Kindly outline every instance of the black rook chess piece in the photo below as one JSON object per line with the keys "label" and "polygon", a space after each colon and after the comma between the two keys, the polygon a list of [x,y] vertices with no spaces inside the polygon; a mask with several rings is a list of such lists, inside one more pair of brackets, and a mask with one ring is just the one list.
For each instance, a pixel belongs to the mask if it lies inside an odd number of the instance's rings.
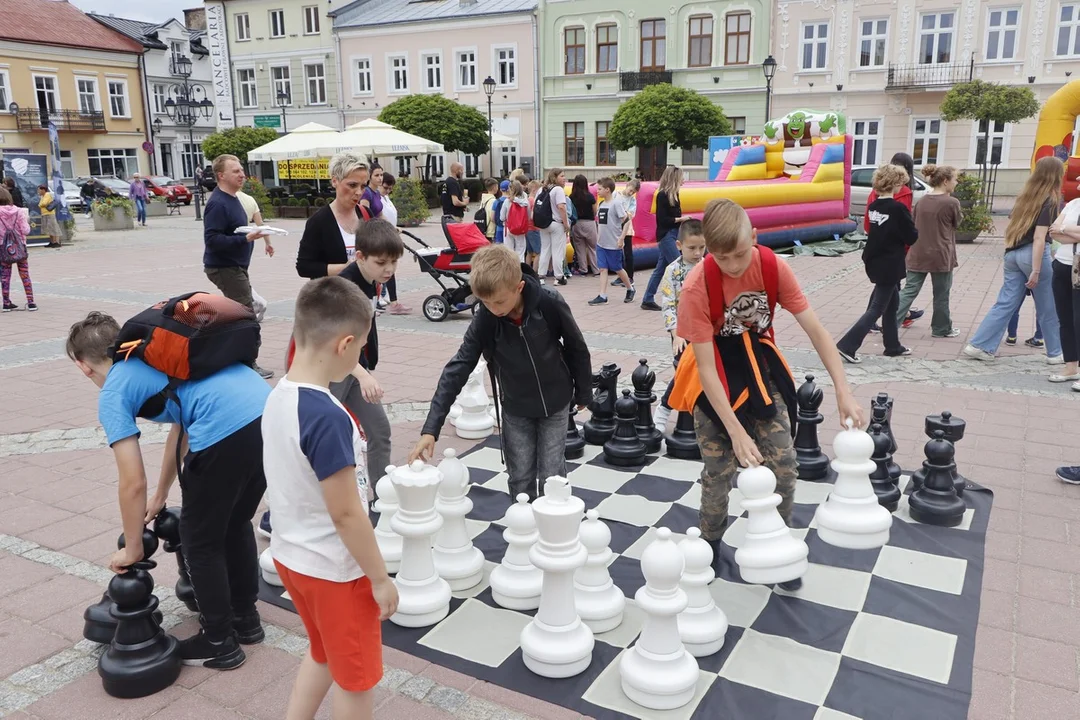
{"label": "black rook chess piece", "polygon": [[639,359],[639,365],[632,374],[631,378],[634,388],[634,399],[637,404],[637,411],[635,423],[635,428],[639,438],[645,446],[647,454],[659,451],[663,438],[661,432],[656,428],[652,412],[652,405],[657,400],[656,396],[652,391],[656,381],[655,373],[649,369],[646,359]]}
{"label": "black rook chess piece", "polygon": [[694,427],[694,421],[692,413],[680,411],[677,417],[677,422],[674,432],[666,438],[667,454],[671,457],[678,459],[693,460],[701,460],[701,455]]}
{"label": "black rook chess piece", "polygon": [[884,434],[881,424],[874,423],[870,430],[870,435],[874,443],[874,451],[871,459],[875,464],[875,468],[870,475],[871,483],[880,505],[892,512],[896,511],[901,495],[898,487],[893,481],[889,474],[888,465],[891,460],[891,455],[888,450],[890,444],[888,436]]}
{"label": "black rook chess piece", "polygon": [[125,571],[113,577],[108,586],[108,594],[114,600],[110,612],[117,624],[115,634],[108,649],[100,657],[98,670],[106,693],[117,698],[137,698],[152,695],[173,684],[179,676],[182,667],[178,641],[163,631],[158,620],[154,615],[158,605],[158,598],[152,594],[154,583],[148,571],[157,565],[149,557],[157,550],[158,538],[147,528],[143,534],[144,559],[135,563]]}
{"label": "black rook chess piece", "polygon": [[[109,612],[113,602],[107,590],[102,596],[101,600],[87,608],[84,612],[84,625],[83,634],[85,639],[102,644],[107,644],[111,642],[115,634],[117,622]],[[122,550],[125,546],[125,538],[121,532],[117,541],[117,548]],[[158,622],[162,622],[162,615],[160,611],[155,611],[155,616]],[[144,542],[144,559],[148,559],[150,554],[145,553],[146,547]],[[155,542],[154,548],[158,547]]]}
{"label": "black rook chess piece", "polygon": [[937,526],[954,527],[962,522],[966,507],[964,502],[956,493],[952,474],[955,469],[954,455],[955,451],[953,444],[944,438],[945,432],[939,429],[934,431],[933,437],[925,446],[926,461],[924,465],[926,472],[923,485],[912,493],[909,499],[910,516],[918,522]]}
{"label": "black rook chess piece", "polygon": [[[939,415],[928,415],[925,419],[924,430],[928,438],[932,438],[935,430],[942,430],[945,438],[954,445],[964,437],[966,426],[965,421],[952,415],[952,413],[946,410]],[[917,489],[923,484],[927,470],[927,465],[924,461],[922,469],[914,472],[911,479],[912,490]],[[967,480],[954,469],[953,472],[955,488],[958,496],[962,496]]]}
{"label": "black rook chess piece", "polygon": [[610,439],[615,429],[615,405],[617,397],[616,389],[620,368],[614,362],[603,365],[600,371],[593,375],[592,382],[595,391],[594,396],[588,407],[591,413],[590,419],[583,424],[585,442],[595,445],[602,445]]}
{"label": "black rook chess piece", "polygon": [[198,612],[198,605],[184,559],[179,530],[181,513],[180,507],[166,507],[156,516],[154,524],[154,532],[163,543],[163,549],[169,553],[175,553],[178,569],[178,579],[175,585],[175,595],[191,612]]}
{"label": "black rook chess piece", "polygon": [[829,459],[819,446],[817,426],[823,422],[823,416],[818,412],[823,399],[823,393],[814,382],[814,375],[807,373],[805,383],[799,387],[796,394],[797,402],[796,432],[794,442],[798,468],[798,477],[803,480],[814,481],[826,479],[828,473]]}
{"label": "black rook chess piece", "polygon": [[634,424],[637,404],[631,396],[630,390],[624,389],[621,397],[615,402],[616,422],[616,427],[611,439],[604,444],[603,450],[606,461],[610,464],[618,466],[637,466],[645,464],[646,448],[639,438]]}
{"label": "black rook chess piece", "polygon": [[576,407],[572,404],[569,411],[568,422],[564,455],[566,460],[573,460],[582,457],[586,443],[580,432],[577,424],[575,418],[577,411]]}

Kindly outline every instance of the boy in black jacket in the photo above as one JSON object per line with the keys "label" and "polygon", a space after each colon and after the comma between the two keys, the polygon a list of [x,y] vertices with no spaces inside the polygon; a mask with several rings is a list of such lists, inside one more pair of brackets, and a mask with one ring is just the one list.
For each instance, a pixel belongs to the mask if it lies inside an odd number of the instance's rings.
{"label": "boy in black jacket", "polygon": [[517,255],[504,245],[489,245],[475,254],[469,279],[474,294],[482,303],[466,332],[458,351],[444,368],[419,440],[408,460],[429,459],[450,408],[482,355],[496,383],[496,401],[501,403],[501,437],[512,498],[524,492],[534,501],[538,496],[538,480],[565,475],[565,440],[571,401],[581,410],[591,400],[591,362],[589,350],[565,300],[556,291],[542,286],[532,269],[521,263]]}

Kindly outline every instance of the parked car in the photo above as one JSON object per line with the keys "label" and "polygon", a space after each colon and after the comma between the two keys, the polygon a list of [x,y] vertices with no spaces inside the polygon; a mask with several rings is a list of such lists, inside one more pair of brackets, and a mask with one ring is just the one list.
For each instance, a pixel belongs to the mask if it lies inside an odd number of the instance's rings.
{"label": "parked car", "polygon": [[[850,214],[855,217],[861,217],[865,215],[866,211],[867,200],[872,189],[872,177],[877,168],[873,167],[852,168],[851,177],[851,191]],[[913,207],[930,188],[926,182],[916,170],[914,181],[915,185],[913,193]]]}
{"label": "parked car", "polygon": [[62,178],[62,182],[64,190],[64,197],[69,210],[76,211],[83,211],[83,200],[80,194],[81,184],[74,179],[66,178]]}
{"label": "parked car", "polygon": [[173,199],[175,202],[190,205],[192,201],[192,193],[181,181],[165,176],[152,176],[144,179],[148,192],[155,195]]}

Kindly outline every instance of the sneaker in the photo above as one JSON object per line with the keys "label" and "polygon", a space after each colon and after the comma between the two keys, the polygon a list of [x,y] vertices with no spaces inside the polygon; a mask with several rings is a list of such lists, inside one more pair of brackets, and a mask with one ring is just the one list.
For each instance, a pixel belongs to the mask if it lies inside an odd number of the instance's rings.
{"label": "sneaker", "polygon": [[906,319],[914,321],[924,316],[926,310],[911,308],[909,311]]}
{"label": "sneaker", "polygon": [[599,295],[594,298],[588,301],[588,305],[595,305],[606,304],[608,301],[607,296]]}
{"label": "sneaker", "polygon": [[1071,386],[1071,390],[1075,392],[1080,392],[1080,381],[1076,381],[1078,382],[1074,382]]}
{"label": "sneaker", "polygon": [[3,305],[2,312],[10,312],[18,309],[18,306],[14,304],[6,301]]}
{"label": "sneaker", "polygon": [[941,335],[932,334],[932,338],[954,338],[960,335],[960,331],[954,328],[946,333]]}
{"label": "sneaker", "polygon": [[565,286],[568,282],[567,278],[565,276],[561,277],[557,280],[557,285],[561,286]]}
{"label": "sneaker", "polygon": [[1045,362],[1049,365],[1055,366],[1064,364],[1064,360],[1063,355],[1059,354],[1055,356],[1047,356]]}
{"label": "sneaker", "polygon": [[661,311],[662,309],[658,304],[653,301],[643,301],[640,307],[645,310],[654,311]]}
{"label": "sneaker", "polygon": [[31,312],[36,311],[38,308],[36,304],[37,303],[30,302],[28,303],[27,304],[27,310]]}
{"label": "sneaker", "polygon": [[914,323],[914,318],[909,317],[903,320],[900,327],[906,329],[911,327]]}
{"label": "sneaker", "polygon": [[666,429],[672,413],[671,409],[661,404],[657,406],[654,416],[654,425],[662,434],[666,434]]}
{"label": "sneaker", "polygon": [[272,532],[270,513],[269,511],[265,511],[262,516],[257,531],[259,534],[268,539],[271,538]]}
{"label": "sneaker", "polygon": [[1042,349],[1045,345],[1043,338],[1037,338],[1033,337],[1025,340],[1024,344],[1029,347],[1033,348],[1037,348]]}
{"label": "sneaker", "polygon": [[262,368],[258,364],[254,364],[252,367],[263,379],[268,379],[274,376],[274,371]]}
{"label": "sneaker", "polygon": [[980,361],[988,362],[992,362],[997,358],[992,354],[968,343],[962,350],[963,354],[969,358]]}
{"label": "sneaker", "polygon": [[797,578],[788,582],[777,583],[777,587],[787,592],[794,592],[798,590],[802,587],[802,578]]}
{"label": "sneaker", "polygon": [[1059,480],[1066,483],[1076,485],[1080,485],[1080,466],[1065,466],[1063,467],[1059,467],[1056,471],[1056,475]]}
{"label": "sneaker", "polygon": [[612,286],[622,286],[623,284],[620,278],[617,277],[609,283]]}
{"label": "sneaker", "polygon": [[633,302],[636,294],[636,289],[632,284],[626,292],[624,299],[624,303],[628,304]]}
{"label": "sneaker", "polygon": [[261,623],[261,619],[257,611],[253,611],[247,614],[236,616],[233,622],[233,628],[235,636],[238,642],[243,645],[248,645],[260,643],[265,639],[265,632]]}
{"label": "sneaker", "polygon": [[876,324],[874,324],[870,329],[868,332],[871,333],[881,333],[881,329],[880,325]]}
{"label": "sneaker", "polygon": [[216,642],[209,640],[204,631],[200,630],[197,634],[179,642],[181,660],[184,665],[205,667],[210,669],[229,670],[240,667],[246,660],[246,656],[233,635],[229,635],[223,640]]}
{"label": "sneaker", "polygon": [[1013,336],[1008,336],[1010,337],[1006,337],[1004,341],[1006,345],[1015,346],[1017,342],[1017,337]]}
{"label": "sneaker", "polygon": [[1048,377],[1048,381],[1052,383],[1062,383],[1069,382],[1080,383],[1080,373],[1069,375],[1056,374],[1052,374]]}
{"label": "sneaker", "polygon": [[849,363],[853,364],[857,364],[861,363],[861,358],[855,353],[849,353],[837,347],[837,350],[842,359]]}
{"label": "sneaker", "polygon": [[889,357],[895,357],[908,356],[912,354],[912,351],[906,347],[902,346],[897,349],[893,350],[885,350],[883,353],[884,356]]}

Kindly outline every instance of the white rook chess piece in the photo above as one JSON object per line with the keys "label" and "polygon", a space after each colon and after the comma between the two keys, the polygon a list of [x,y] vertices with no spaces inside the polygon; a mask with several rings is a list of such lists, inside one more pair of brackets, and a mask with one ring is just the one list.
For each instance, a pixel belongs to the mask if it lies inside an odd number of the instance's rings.
{"label": "white rook chess piece", "polygon": [[492,570],[490,578],[493,599],[499,606],[513,610],[534,610],[539,607],[544,574],[529,560],[529,551],[538,538],[533,510],[526,493],[520,493],[517,497],[517,502],[508,509],[505,518],[506,528],[502,535],[508,546],[501,564]]}
{"label": "white rook chess piece", "polygon": [[606,524],[599,519],[599,512],[593,508],[586,513],[586,519],[581,525],[579,531],[580,541],[588,553],[586,564],[576,572],[574,584],[576,608],[581,618],[595,634],[612,630],[622,622],[626,601],[624,594],[612,581],[608,568],[613,556],[610,546],[611,533]]}
{"label": "white rook chess piece", "polygon": [[594,644],[593,633],[578,615],[575,604],[573,577],[575,571],[584,565],[588,554],[577,537],[584,510],[584,502],[571,494],[568,480],[552,476],[545,481],[544,494],[532,504],[540,539],[530,550],[529,557],[533,564],[544,572],[540,606],[535,617],[521,632],[520,640],[525,666],[538,675],[550,678],[567,678],[583,672],[591,663]]}
{"label": "white rook chess piece", "polygon": [[739,473],[737,483],[743,498],[741,502],[743,509],[747,511],[747,528],[742,546],[735,551],[735,559],[742,578],[746,583],[769,584],[789,582],[803,576],[808,567],[808,548],[805,542],[793,535],[776,508],[781,503],[781,496],[775,492],[776,480],[774,473],[764,465],[745,469]]}
{"label": "white rook chess piece", "polygon": [[492,434],[495,422],[491,412],[491,408],[484,384],[484,373],[487,363],[481,358],[476,367],[470,374],[466,383],[455,404],[460,407],[461,411],[454,423],[457,435],[465,439],[484,439]]}
{"label": "white rook chess piece", "polygon": [[636,592],[635,601],[645,614],[643,629],[635,645],[623,654],[619,667],[623,692],[634,702],[643,707],[654,710],[672,710],[688,704],[695,694],[699,674],[697,662],[684,646],[680,636],[678,616],[688,605],[687,594],[678,586],[684,567],[683,553],[672,539],[670,528],[659,528],[656,533],[656,538],[645,550],[641,558],[641,567],[646,583]]}
{"label": "white rook chess piece", "polygon": [[689,653],[696,657],[704,657],[715,654],[723,645],[728,627],[728,621],[723,611],[717,606],[708,586],[715,576],[711,566],[713,555],[709,544],[701,538],[700,528],[692,527],[685,532],[687,537],[678,544],[685,561],[685,568],[680,584],[688,599],[688,607],[678,615],[678,624],[681,640]]}
{"label": "white rook chess piece", "polygon": [[438,575],[449,583],[451,591],[462,591],[476,586],[483,578],[484,556],[480,549],[475,548],[468,534],[465,519],[474,506],[467,496],[469,488],[467,472],[453,449],[445,449],[444,454],[445,458],[437,468],[442,478],[439,485],[435,507],[443,519],[443,524],[435,538],[433,553],[434,563]]}
{"label": "white rook chess piece", "polygon": [[259,565],[262,578],[269,585],[277,587],[284,587],[284,583],[281,580],[278,573],[271,553],[271,549],[268,547],[259,555]]}
{"label": "white rook chess piece", "polygon": [[817,533],[822,541],[834,546],[849,549],[869,549],[882,547],[888,542],[893,517],[889,511],[880,505],[869,477],[877,465],[871,458],[874,451],[874,441],[865,431],[854,429],[852,421],[847,420],[848,429],[837,434],[833,445],[835,458],[831,465],[838,475],[835,484],[826,501],[819,506],[815,515]]}
{"label": "white rook chess piece", "polygon": [[394,465],[388,465],[385,469],[385,473],[378,481],[376,485],[376,491],[378,498],[374,504],[374,508],[380,515],[374,531],[379,548],[388,572],[392,574],[397,573],[399,568],[402,554],[402,537],[392,530],[391,524],[393,516],[398,511],[398,502],[397,495],[390,477],[395,469]]}
{"label": "white rook chess piece", "polygon": [[394,581],[399,593],[398,611],[389,619],[402,627],[424,627],[433,625],[447,616],[451,597],[450,586],[437,573],[434,566],[432,548],[432,536],[442,527],[443,519],[435,510],[435,498],[442,475],[436,468],[417,460],[408,466],[395,468],[390,478],[398,497],[399,508],[391,520],[391,528],[404,539],[400,568]]}

